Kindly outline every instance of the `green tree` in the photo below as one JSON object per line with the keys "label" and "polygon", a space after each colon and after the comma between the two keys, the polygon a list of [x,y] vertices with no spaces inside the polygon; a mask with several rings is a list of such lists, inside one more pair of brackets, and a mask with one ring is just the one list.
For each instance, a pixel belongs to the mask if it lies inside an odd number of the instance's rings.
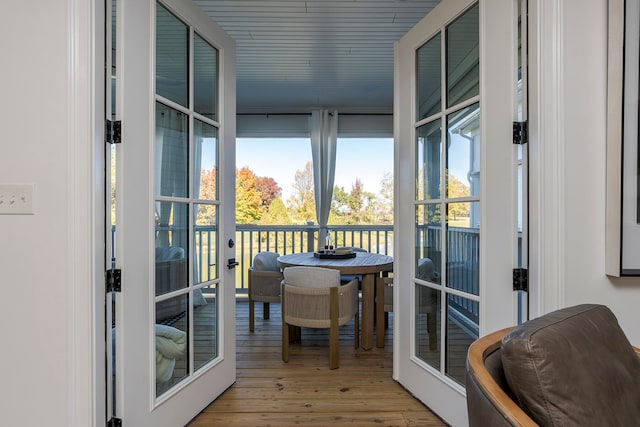
{"label": "green tree", "polygon": [[[449,174],[447,178],[447,194],[448,198],[466,197],[470,195],[470,187],[453,176]],[[448,206],[448,215],[451,215],[453,220],[463,217],[468,218],[470,214],[470,206],[469,202],[461,202],[459,203],[450,203]]]}
{"label": "green tree", "polygon": [[[200,175],[200,193],[199,198],[204,199],[213,200],[217,200],[217,168],[214,167],[210,170],[201,170]],[[196,225],[208,225],[217,223],[216,216],[216,206],[203,204],[198,205],[198,211],[196,219]]]}
{"label": "green tree", "polygon": [[350,195],[345,191],[344,187],[335,186],[333,192],[332,205],[330,213],[330,218],[333,220],[329,223],[336,224],[347,224],[347,220],[349,216],[350,212],[349,205],[349,199]]}
{"label": "green tree", "polygon": [[290,218],[285,205],[281,198],[278,197],[272,201],[268,208],[266,212],[264,212],[260,221],[260,224],[265,225],[287,225],[292,223],[291,218]]}
{"label": "green tree", "polygon": [[357,178],[349,194],[341,187],[335,186],[332,203],[332,211],[334,220],[337,221],[333,223],[354,225],[371,224],[375,222],[375,209],[376,203],[375,198],[375,194],[364,190],[364,186],[361,180]]}
{"label": "green tree", "polygon": [[291,217],[295,223],[304,224],[309,221],[316,221],[313,175],[312,162],[308,160],[303,170],[297,170],[294,177],[293,192],[288,201],[288,209]]}
{"label": "green tree", "polygon": [[263,212],[261,194],[257,187],[256,181],[258,177],[249,169],[244,167],[236,170],[236,222],[243,224],[254,224],[259,222]]}
{"label": "green tree", "polygon": [[384,174],[380,184],[381,186],[376,206],[376,224],[393,224],[394,220],[393,213],[394,205],[394,186],[393,175],[388,172]]}

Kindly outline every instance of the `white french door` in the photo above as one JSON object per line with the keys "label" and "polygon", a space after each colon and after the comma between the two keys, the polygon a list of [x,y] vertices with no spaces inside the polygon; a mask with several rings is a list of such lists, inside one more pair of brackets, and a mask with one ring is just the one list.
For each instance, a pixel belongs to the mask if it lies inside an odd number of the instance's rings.
{"label": "white french door", "polygon": [[132,426],[183,426],[235,381],[235,266],[229,260],[234,257],[235,213],[235,43],[190,0],[112,0],[115,33],[113,51],[115,119],[122,121],[122,141],[115,148],[115,243],[114,266],[122,271],[122,291],[116,294],[112,337],[115,359],[111,375],[115,380],[114,390],[108,394],[108,414]]}
{"label": "white french door", "polygon": [[462,426],[468,424],[465,397],[465,364],[467,348],[478,337],[517,322],[517,296],[512,287],[512,272],[518,261],[518,149],[512,142],[512,131],[518,108],[518,0],[448,0],[442,2],[397,43],[395,87],[396,191],[397,196],[394,276],[399,286],[394,287],[397,318],[394,333],[394,378],[451,425]]}

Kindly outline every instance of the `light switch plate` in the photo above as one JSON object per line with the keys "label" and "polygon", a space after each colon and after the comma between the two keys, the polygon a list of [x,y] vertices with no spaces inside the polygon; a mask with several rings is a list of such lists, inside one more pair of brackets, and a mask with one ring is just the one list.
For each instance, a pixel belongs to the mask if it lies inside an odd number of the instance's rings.
{"label": "light switch plate", "polygon": [[0,184],[0,215],[5,215],[9,214],[18,215],[29,215],[34,214],[34,205],[33,201],[34,195],[34,184]]}

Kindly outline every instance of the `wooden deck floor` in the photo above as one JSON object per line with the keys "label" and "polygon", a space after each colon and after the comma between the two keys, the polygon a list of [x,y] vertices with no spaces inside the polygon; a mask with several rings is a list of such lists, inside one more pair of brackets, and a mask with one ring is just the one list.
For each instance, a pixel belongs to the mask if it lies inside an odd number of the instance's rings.
{"label": "wooden deck floor", "polygon": [[441,420],[392,379],[392,339],[390,329],[387,333],[385,348],[368,351],[353,348],[353,323],[342,326],[340,333],[340,368],[335,370],[328,369],[328,333],[324,330],[302,329],[302,344],[291,344],[289,364],[281,361],[281,326],[279,304],[271,304],[271,320],[262,320],[262,304],[257,305],[255,332],[250,334],[248,326],[248,302],[239,302],[237,306],[237,382],[191,422],[188,427],[237,426],[351,426],[446,426]]}

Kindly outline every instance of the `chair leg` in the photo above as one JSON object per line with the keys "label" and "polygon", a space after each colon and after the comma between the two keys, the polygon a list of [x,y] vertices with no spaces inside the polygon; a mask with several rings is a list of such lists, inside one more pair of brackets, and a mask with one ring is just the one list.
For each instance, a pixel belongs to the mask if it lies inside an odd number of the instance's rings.
{"label": "chair leg", "polygon": [[301,327],[293,325],[289,325],[288,332],[289,330],[289,343],[300,343],[301,341]]}
{"label": "chair leg", "polygon": [[438,335],[436,332],[436,315],[432,313],[427,313],[427,332],[429,332],[429,350],[436,350],[438,347]]}
{"label": "chair leg", "polygon": [[263,318],[264,320],[268,320],[270,317],[270,306],[268,302],[264,302],[263,305]]}
{"label": "chair leg", "polygon": [[384,341],[385,329],[384,314],[385,316],[384,307],[384,284],[379,281],[376,285],[376,297],[377,301],[376,306],[376,347],[380,348],[384,348]]}
{"label": "chair leg", "polygon": [[282,328],[282,359],[285,363],[289,361],[289,325],[287,324],[283,321]]}
{"label": "chair leg", "polygon": [[289,358],[289,325],[286,323],[285,318],[286,313],[285,312],[286,308],[285,299],[284,285],[281,285],[281,299],[282,337],[282,359],[284,363],[288,362]]}
{"label": "chair leg", "polygon": [[254,332],[254,302],[250,297],[249,299],[249,328],[250,332]]}
{"label": "chair leg", "polygon": [[358,349],[359,347],[359,314],[357,311],[354,317],[354,349]]}
{"label": "chair leg", "polygon": [[429,346],[430,350],[437,350],[437,341],[436,324],[435,320],[436,316],[432,313],[427,313],[427,327],[429,338]]}
{"label": "chair leg", "polygon": [[438,347],[438,339],[436,319],[436,314],[438,308],[437,299],[434,291],[432,293],[430,300],[428,303],[430,306],[430,312],[427,313],[427,327],[429,338],[429,346],[430,350],[436,350]]}
{"label": "chair leg", "polygon": [[334,287],[330,289],[330,328],[329,345],[330,349],[329,359],[330,369],[335,369],[339,367],[339,329],[338,320],[339,314],[338,287]]}

